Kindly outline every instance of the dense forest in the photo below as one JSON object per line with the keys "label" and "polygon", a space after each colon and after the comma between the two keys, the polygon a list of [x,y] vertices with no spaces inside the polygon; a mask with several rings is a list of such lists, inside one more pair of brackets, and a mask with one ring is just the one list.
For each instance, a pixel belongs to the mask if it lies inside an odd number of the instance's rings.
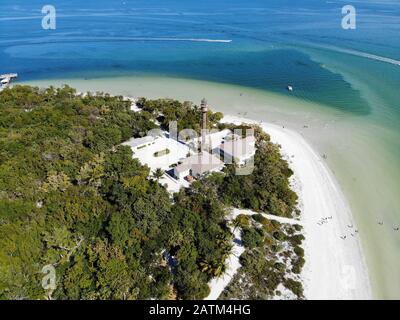
{"label": "dense forest", "polygon": [[[185,128],[199,129],[200,112],[197,106],[172,100],[139,100],[140,112],[130,111],[131,102],[102,93],[81,95],[69,87],[40,89],[28,86],[17,86],[0,91],[0,299],[202,299],[209,293],[208,281],[224,273],[226,257],[231,253],[232,234],[227,215],[231,207],[247,208],[281,216],[292,217],[296,212],[297,195],[290,190],[288,180],[292,173],[280,155],[279,148],[271,143],[268,136],[257,130],[257,153],[255,159],[256,170],[249,176],[235,176],[233,165],[227,166],[224,172],[211,175],[193,183],[191,187],[171,196],[146,167],[133,158],[131,149],[120,144],[130,138],[142,136],[159,122],[164,128],[170,120],[178,120],[178,129]],[[293,240],[289,235],[294,233],[278,226],[262,229],[258,222],[241,225],[247,256],[242,261],[251,261],[256,252],[267,259],[264,252],[286,241],[292,241],[299,255],[301,239]],[[301,284],[286,277],[287,270],[270,263],[261,270],[277,274],[278,282],[267,283],[267,294],[274,294],[279,281],[301,298]],[[56,271],[56,288],[42,288],[43,266],[53,266]],[[216,125],[223,115],[210,112],[210,125]],[[298,263],[296,273],[301,269],[302,264]],[[266,297],[258,292],[256,297]]]}

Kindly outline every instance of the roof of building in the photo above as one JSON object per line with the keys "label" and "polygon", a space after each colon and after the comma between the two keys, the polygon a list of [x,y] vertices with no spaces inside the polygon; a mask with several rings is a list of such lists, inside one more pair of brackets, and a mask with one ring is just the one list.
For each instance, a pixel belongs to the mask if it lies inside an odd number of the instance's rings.
{"label": "roof of building", "polygon": [[155,139],[155,137],[151,136],[146,136],[144,137],[132,139],[124,143],[125,145],[129,145],[131,147],[135,147],[140,146],[147,143],[153,142]]}
{"label": "roof of building", "polygon": [[181,161],[183,162],[174,169],[178,172],[183,172],[191,169],[201,174],[205,173],[218,168],[224,164],[219,158],[205,151],[201,152],[203,153],[193,155]]}
{"label": "roof of building", "polygon": [[222,144],[218,147],[225,153],[232,155],[235,157],[240,157],[247,154],[252,153],[255,151],[255,137],[253,136],[248,136],[245,138],[237,138],[237,137],[231,140],[227,140]]}
{"label": "roof of building", "polygon": [[[216,132],[209,133],[205,135],[206,141],[206,146],[210,148],[211,149],[213,149],[219,146],[224,139],[224,138],[228,136],[231,132],[229,129],[224,129],[224,130]],[[187,144],[193,143],[196,145],[198,144],[201,138],[202,137],[196,137],[184,142]]]}
{"label": "roof of building", "polygon": [[187,171],[191,169],[191,165],[189,164],[180,164],[176,166],[175,169],[176,172],[181,173]]}

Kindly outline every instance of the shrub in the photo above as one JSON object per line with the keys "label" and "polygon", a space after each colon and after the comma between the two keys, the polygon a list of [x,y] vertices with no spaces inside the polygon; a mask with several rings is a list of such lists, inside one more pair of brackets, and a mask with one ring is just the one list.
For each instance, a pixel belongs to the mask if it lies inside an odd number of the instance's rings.
{"label": "shrub", "polygon": [[304,228],[300,225],[299,224],[295,224],[294,226],[295,230],[299,232],[300,231]]}
{"label": "shrub", "polygon": [[300,257],[304,257],[304,249],[299,246],[295,246],[294,249],[294,253],[295,251],[296,255]]}
{"label": "shrub", "polygon": [[244,246],[251,249],[261,246],[263,242],[263,235],[261,234],[259,229],[244,229],[242,233],[242,239]]}
{"label": "shrub", "polygon": [[280,247],[278,245],[274,244],[272,246],[271,244],[271,248],[270,246],[272,252],[277,253],[280,249]]}
{"label": "shrub", "polygon": [[292,272],[298,274],[300,274],[303,267],[305,263],[305,261],[303,257],[300,257],[294,261],[292,267]]}
{"label": "shrub", "polygon": [[266,225],[269,221],[268,219],[263,216],[264,215],[257,213],[259,214],[256,214],[252,215],[252,218],[257,222],[261,223],[262,225]]}
{"label": "shrub", "polygon": [[273,228],[279,229],[281,225],[281,223],[275,220],[271,220],[271,224],[275,227]]}
{"label": "shrub", "polygon": [[303,235],[299,234],[297,235],[291,236],[289,239],[290,243],[294,246],[298,246],[301,245],[302,241],[305,239]]}
{"label": "shrub", "polygon": [[296,296],[300,298],[303,297],[303,288],[301,283],[300,282],[289,278],[290,279],[285,279],[284,283],[285,287],[293,292]]}
{"label": "shrub", "polygon": [[286,236],[285,235],[282,231],[278,230],[274,232],[273,231],[273,236],[275,239],[280,241],[285,240]]}
{"label": "shrub", "polygon": [[249,226],[250,222],[250,217],[246,215],[242,214],[241,214],[237,216],[236,219],[237,222],[239,227],[241,228],[245,228]]}
{"label": "shrub", "polygon": [[274,265],[274,268],[279,271],[282,272],[284,272],[286,268],[285,264],[280,262],[276,262]]}
{"label": "shrub", "polygon": [[274,238],[269,235],[268,235],[264,237],[264,245],[268,247],[271,247],[274,243],[275,242]]}

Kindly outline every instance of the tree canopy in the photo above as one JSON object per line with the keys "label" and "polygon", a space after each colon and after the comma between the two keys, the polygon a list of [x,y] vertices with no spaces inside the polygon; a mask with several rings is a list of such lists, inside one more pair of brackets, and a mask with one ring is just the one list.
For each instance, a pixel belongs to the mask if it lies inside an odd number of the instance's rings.
{"label": "tree canopy", "polygon": [[[163,172],[159,171],[150,176],[150,169],[132,158],[132,150],[120,144],[130,138],[143,136],[149,129],[156,128],[157,119],[164,127],[169,120],[178,120],[178,127],[199,130],[199,109],[195,106],[173,100],[140,100],[142,112],[130,111],[131,102],[108,94],[77,94],[76,90],[69,87],[40,89],[28,86],[17,86],[0,91],[0,299],[200,299],[208,295],[208,281],[225,271],[225,258],[230,254],[232,235],[225,217],[230,206],[243,207],[289,217],[295,208],[296,196],[289,188],[288,178],[291,174],[286,162],[281,159],[278,148],[269,142],[260,140],[255,173],[246,177],[235,176],[232,167],[227,166],[226,172],[205,177],[172,197],[158,181]],[[52,265],[56,271],[56,288],[49,290],[42,287],[42,267]],[[222,115],[210,112],[210,126],[216,126]],[[246,243],[257,245],[250,234]]]}

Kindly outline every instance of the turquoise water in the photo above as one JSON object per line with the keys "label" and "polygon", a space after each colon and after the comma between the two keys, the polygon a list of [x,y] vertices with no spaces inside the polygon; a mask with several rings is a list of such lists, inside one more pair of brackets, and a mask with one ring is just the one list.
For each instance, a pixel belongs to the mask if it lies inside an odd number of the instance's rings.
{"label": "turquoise water", "polygon": [[[45,30],[41,29],[41,1],[5,1],[1,4],[0,28],[1,32],[0,47],[3,51],[0,70],[11,70],[20,74],[22,80],[40,79],[77,73],[88,78],[101,75],[156,74],[237,84],[286,94],[286,87],[289,83],[296,88],[295,96],[360,114],[369,113],[371,107],[349,83],[343,80],[342,75],[330,72],[317,62],[311,60],[304,50],[312,50],[314,45],[346,48],[400,59],[400,46],[399,25],[400,6],[395,2],[383,5],[360,3],[356,5],[359,14],[357,31],[346,31],[341,28],[341,0],[323,4],[319,1],[268,1],[268,5],[263,1],[204,1],[200,4],[196,1],[87,1],[83,4],[79,1],[52,1],[57,10],[57,30]],[[155,38],[182,39],[217,39],[232,40],[232,43],[215,43],[184,41],[154,41]],[[386,33],[380,33],[383,26]],[[370,61],[362,61],[365,65]]]}
{"label": "turquoise water", "polygon": [[[267,120],[294,117],[297,123],[314,120],[315,129],[303,134],[321,151],[329,155],[328,162],[344,190],[360,228],[364,230],[362,240],[376,297],[400,298],[400,235],[392,232],[392,225],[400,224],[400,176],[398,168],[400,163],[400,66],[379,60],[385,58],[400,61],[400,3],[396,1],[352,1],[357,11],[357,30],[345,30],[341,28],[341,9],[348,1],[260,1],[252,0],[192,1],[188,0],[104,1],[51,1],[57,10],[57,30],[45,30],[41,28],[41,1],[3,0],[0,4],[0,73],[18,72],[20,82],[59,79],[70,80],[79,79],[76,85],[92,87],[97,79],[114,79],[113,83],[101,82],[104,89],[136,93],[137,88],[150,93],[152,88],[161,92],[162,79],[171,79],[170,92],[185,86],[185,80],[173,82],[172,79],[187,79],[191,94],[187,97],[210,96],[221,109],[238,113],[245,102],[249,115]],[[199,85],[189,79],[224,84],[226,86]],[[387,223],[384,229],[376,229],[377,219],[384,219]],[[235,101],[240,99],[239,92],[244,94],[241,107],[235,107]],[[218,100],[214,88],[219,88],[225,100]],[[282,110],[268,108],[272,101],[274,105],[286,105]],[[285,89],[290,84],[296,89],[291,94]],[[205,40],[232,40],[229,42],[210,42]],[[204,91],[194,94],[196,85]]]}

